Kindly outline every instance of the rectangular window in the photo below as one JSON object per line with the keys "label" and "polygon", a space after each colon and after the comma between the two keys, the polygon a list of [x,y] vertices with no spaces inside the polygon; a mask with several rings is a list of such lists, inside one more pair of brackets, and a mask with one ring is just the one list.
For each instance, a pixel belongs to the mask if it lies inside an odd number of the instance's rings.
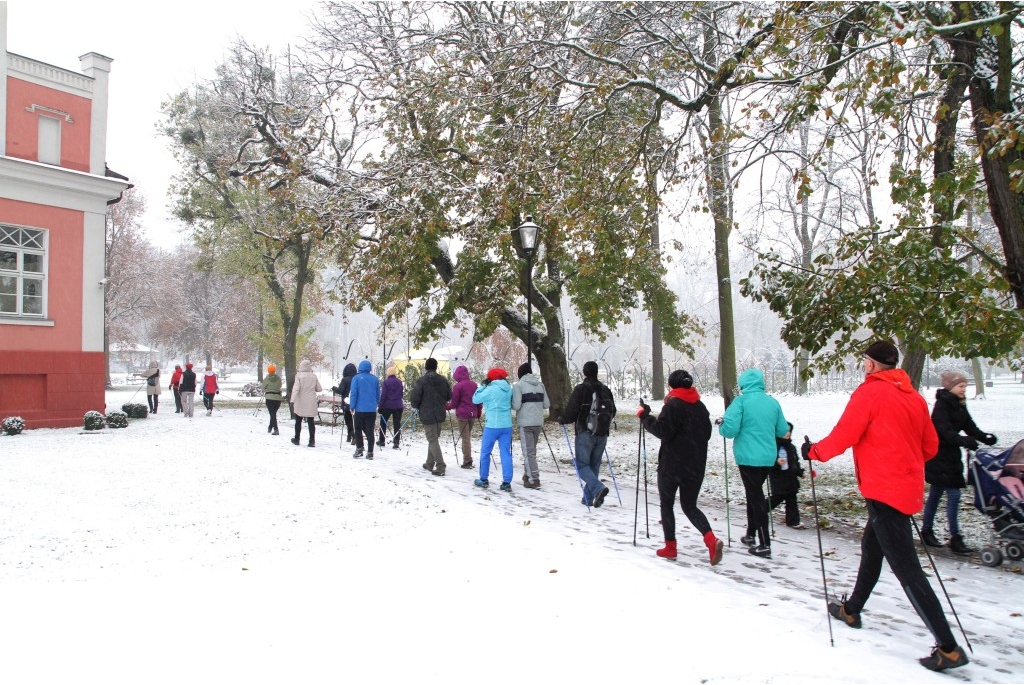
{"label": "rectangular window", "polygon": [[46,243],[47,233],[43,230],[0,225],[0,315],[16,316],[30,318],[40,318],[46,316]]}
{"label": "rectangular window", "polygon": [[60,166],[61,160],[61,120],[41,114],[39,118],[38,143],[38,162]]}

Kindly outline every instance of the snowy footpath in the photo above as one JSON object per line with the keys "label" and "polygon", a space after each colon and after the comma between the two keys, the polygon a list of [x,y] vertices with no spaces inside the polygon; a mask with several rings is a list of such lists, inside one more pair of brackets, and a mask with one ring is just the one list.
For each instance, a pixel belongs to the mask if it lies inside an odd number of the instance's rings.
{"label": "snowy footpath", "polygon": [[[472,486],[476,471],[459,469],[451,441],[443,441],[448,475],[436,478],[421,468],[426,448],[421,430],[410,434],[400,450],[379,447],[374,461],[356,460],[336,429],[318,427],[316,448],[293,446],[286,421],[280,437],[266,434],[266,410],[224,409],[189,420],[174,414],[166,396],[161,412],[124,429],[88,434],[78,429],[38,430],[0,439],[0,683],[350,683],[354,682],[549,683],[813,683],[1024,682],[1024,578],[1017,567],[988,568],[946,555],[935,560],[974,650],[969,667],[933,674],[916,663],[933,642],[887,568],[864,613],[861,631],[831,622],[832,644],[813,518],[805,515],[806,530],[791,530],[777,523],[772,560],[755,559],[741,544],[743,506],[731,502],[732,543],[719,566],[711,567],[697,532],[678,514],[680,557],[674,563],[654,557],[662,541],[655,487],[636,492],[635,471],[624,471],[602,509],[585,509],[559,426],[546,426],[554,454],[541,442],[542,490],[524,490],[518,462],[513,495]],[[822,531],[827,588],[838,595],[851,589],[858,562],[857,538],[846,529]],[[970,404],[979,426],[1015,440],[1024,390],[1009,387],[1006,401]],[[783,398],[783,406],[818,438],[836,421],[846,399]],[[711,485],[701,503],[720,537],[726,534],[724,502]],[[608,449],[637,455],[637,436],[621,430]],[[658,440],[648,435],[649,468],[652,479]],[[961,645],[962,636],[929,569]],[[712,439],[720,461],[723,441]]]}

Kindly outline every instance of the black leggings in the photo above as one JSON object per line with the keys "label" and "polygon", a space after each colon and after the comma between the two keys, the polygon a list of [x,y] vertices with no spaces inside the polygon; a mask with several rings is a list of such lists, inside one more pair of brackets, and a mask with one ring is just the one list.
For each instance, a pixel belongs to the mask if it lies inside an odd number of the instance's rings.
{"label": "black leggings", "polygon": [[264,400],[270,416],[269,428],[274,429],[278,429],[277,417],[277,413],[281,404],[281,400]]}
{"label": "black leggings", "polygon": [[683,513],[702,536],[711,530],[709,523],[705,515],[697,506],[697,500],[703,481],[703,474],[699,477],[682,478],[663,475],[659,472],[657,480],[664,537],[665,541],[676,541],[674,508],[675,498],[678,489]]}
{"label": "black leggings", "polygon": [[956,646],[956,642],[938,599],[924,574],[917,556],[911,522],[911,517],[881,502],[867,499],[868,520],[863,532],[861,548],[861,559],[854,590],[845,603],[846,612],[857,614],[861,612],[879,578],[884,558],[901,584],[909,600],[940,647],[947,651]]}
{"label": "black leggings", "polygon": [[309,443],[311,444],[315,443],[315,426],[314,417],[303,417],[296,415],[295,418],[295,438],[297,442],[300,438],[303,419],[307,422],[309,435]]}
{"label": "black leggings", "polygon": [[745,492],[747,520],[747,535],[758,534],[761,545],[767,546],[771,545],[768,523],[768,505],[763,489],[771,467],[764,467],[740,465],[739,469]]}

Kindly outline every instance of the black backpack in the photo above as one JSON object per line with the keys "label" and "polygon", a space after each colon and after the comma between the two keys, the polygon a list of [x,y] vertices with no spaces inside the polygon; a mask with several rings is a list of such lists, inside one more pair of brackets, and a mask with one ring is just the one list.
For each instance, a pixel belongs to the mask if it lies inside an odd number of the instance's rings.
{"label": "black backpack", "polygon": [[151,387],[152,387],[156,386],[157,382],[157,374],[148,377],[147,380],[147,385]]}
{"label": "black backpack", "polygon": [[614,413],[615,407],[611,392],[605,385],[599,384],[597,390],[593,391],[589,412],[586,419],[586,429],[598,437],[609,436],[611,423]]}

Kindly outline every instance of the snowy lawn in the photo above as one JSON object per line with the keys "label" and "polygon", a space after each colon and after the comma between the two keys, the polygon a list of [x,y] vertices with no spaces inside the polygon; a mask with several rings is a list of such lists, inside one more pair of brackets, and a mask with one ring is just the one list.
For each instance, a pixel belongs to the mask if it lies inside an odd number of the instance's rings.
{"label": "snowy lawn", "polygon": [[[0,439],[0,598],[2,613],[0,677],[5,683],[151,683],[492,682],[686,682],[797,683],[1023,682],[1024,579],[1019,566],[983,567],[974,560],[938,555],[936,563],[974,648],[971,666],[933,675],[915,663],[933,644],[891,573],[885,570],[858,632],[833,622],[831,644],[813,516],[805,507],[806,531],[775,524],[774,560],[754,559],[737,541],[743,526],[742,487],[730,462],[731,545],[719,567],[710,567],[699,536],[678,513],[680,560],[670,563],[653,556],[662,541],[654,480],[658,440],[647,436],[650,538],[646,534],[643,484],[636,493],[638,441],[632,402],[624,402],[611,446],[622,504],[613,492],[600,510],[583,507],[560,427],[549,423],[540,454],[544,488],[523,490],[518,463],[513,495],[473,488],[474,471],[460,470],[447,441],[448,476],[435,478],[421,468],[426,446],[421,431],[411,433],[400,450],[381,449],[373,462],[352,459],[352,450],[330,426],[318,428],[316,449],[289,444],[290,424],[277,437],[266,434],[266,412],[225,390],[214,416],[184,419],[164,392],[160,413],[121,429],[89,434],[77,429],[38,430]],[[849,592],[858,564],[855,505],[843,517],[828,507],[850,497],[851,461],[848,456],[819,467],[818,494],[832,527],[821,532],[829,592]],[[998,434],[1002,446],[1024,437],[1018,418],[1024,408],[1024,388],[1007,377],[969,407],[980,428]],[[842,411],[846,396],[779,397],[799,436],[824,437]],[[726,535],[722,439],[714,437],[702,504],[720,538]],[[967,508],[962,515],[972,546],[983,544],[987,520]],[[110,409],[118,409],[136,387],[109,392]],[[720,398],[707,399],[712,415],[722,414]],[[811,502],[807,482],[800,500]]]}

